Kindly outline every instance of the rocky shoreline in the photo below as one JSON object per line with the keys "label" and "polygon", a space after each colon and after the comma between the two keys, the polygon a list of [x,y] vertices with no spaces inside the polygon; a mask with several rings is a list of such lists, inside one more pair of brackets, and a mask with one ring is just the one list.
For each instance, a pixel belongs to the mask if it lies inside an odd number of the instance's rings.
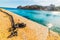
{"label": "rocky shoreline", "polygon": [[47,6],[35,5],[31,5],[23,6],[19,6],[16,8],[21,9],[33,10],[40,10],[51,11],[60,11],[60,6],[56,6],[52,4],[48,6]]}
{"label": "rocky shoreline", "polygon": [[34,10],[40,10],[40,6],[36,5],[32,5],[30,6],[18,6],[17,8],[21,9],[25,9]]}

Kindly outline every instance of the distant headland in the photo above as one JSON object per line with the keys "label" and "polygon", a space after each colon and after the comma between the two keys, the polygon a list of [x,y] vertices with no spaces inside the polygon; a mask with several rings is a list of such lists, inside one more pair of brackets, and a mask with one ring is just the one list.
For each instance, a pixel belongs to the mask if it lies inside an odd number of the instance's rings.
{"label": "distant headland", "polygon": [[52,4],[48,5],[50,6],[45,6],[37,5],[33,5],[21,6],[16,7],[19,9],[23,9],[34,10],[40,10],[51,11],[60,11],[60,6],[56,6]]}

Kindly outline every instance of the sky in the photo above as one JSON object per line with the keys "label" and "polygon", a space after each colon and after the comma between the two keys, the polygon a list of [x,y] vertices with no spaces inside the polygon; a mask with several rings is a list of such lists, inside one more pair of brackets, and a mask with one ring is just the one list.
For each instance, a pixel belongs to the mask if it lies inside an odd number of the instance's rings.
{"label": "sky", "polygon": [[41,5],[45,6],[48,5],[53,4],[57,6],[60,6],[60,0],[0,0],[0,7],[10,7],[15,8],[20,5],[24,6],[27,5]]}

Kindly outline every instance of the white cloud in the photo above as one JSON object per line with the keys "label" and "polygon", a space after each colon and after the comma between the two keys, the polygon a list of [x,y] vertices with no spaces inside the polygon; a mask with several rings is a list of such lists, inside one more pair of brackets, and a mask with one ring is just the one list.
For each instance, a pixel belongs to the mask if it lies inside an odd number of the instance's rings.
{"label": "white cloud", "polygon": [[0,8],[1,6],[10,7],[15,7],[19,5],[32,5],[30,4],[34,5],[33,4],[43,5],[47,5],[51,4],[60,5],[60,0],[1,0],[0,3]]}
{"label": "white cloud", "polygon": [[42,5],[46,5],[53,4],[58,5],[56,6],[60,5],[60,0],[32,0],[37,4]]}

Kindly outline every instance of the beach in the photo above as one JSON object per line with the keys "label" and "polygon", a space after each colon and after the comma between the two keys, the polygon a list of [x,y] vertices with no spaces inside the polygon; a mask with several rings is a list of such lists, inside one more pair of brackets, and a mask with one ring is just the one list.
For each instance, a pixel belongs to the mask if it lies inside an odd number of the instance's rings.
{"label": "beach", "polygon": [[13,16],[13,17],[15,24],[18,23],[25,23],[26,25],[26,27],[24,28],[17,28],[18,35],[11,38],[7,38],[10,34],[10,32],[8,32],[9,28],[11,28],[11,23],[9,17],[9,16],[4,13],[0,11],[0,40],[55,40],[55,37],[57,37],[56,40],[59,40],[60,38],[60,37],[57,33],[53,32],[50,32],[50,35],[54,34],[52,35],[54,36],[49,36],[49,35],[48,31],[49,32],[48,28],[44,26],[33,21],[27,19],[23,17],[8,11],[4,9],[0,9],[3,11],[8,13]]}

